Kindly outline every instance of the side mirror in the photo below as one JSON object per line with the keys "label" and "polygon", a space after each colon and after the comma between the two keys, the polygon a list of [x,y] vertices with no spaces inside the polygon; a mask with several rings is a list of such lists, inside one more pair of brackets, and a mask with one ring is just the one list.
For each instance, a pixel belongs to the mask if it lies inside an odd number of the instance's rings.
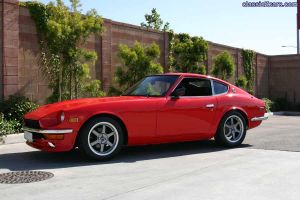
{"label": "side mirror", "polygon": [[186,92],[186,89],[183,87],[179,88],[177,88],[172,92],[171,97],[171,98],[176,99],[180,97],[180,96],[184,96]]}

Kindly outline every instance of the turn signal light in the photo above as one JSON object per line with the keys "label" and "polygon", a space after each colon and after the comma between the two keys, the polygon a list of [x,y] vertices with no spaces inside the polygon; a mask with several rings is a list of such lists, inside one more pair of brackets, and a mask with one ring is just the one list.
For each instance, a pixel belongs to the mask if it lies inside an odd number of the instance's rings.
{"label": "turn signal light", "polygon": [[75,117],[70,117],[69,120],[69,122],[74,123],[78,123],[79,122],[79,118]]}
{"label": "turn signal light", "polygon": [[49,140],[63,140],[64,139],[64,135],[62,134],[44,134],[44,137]]}

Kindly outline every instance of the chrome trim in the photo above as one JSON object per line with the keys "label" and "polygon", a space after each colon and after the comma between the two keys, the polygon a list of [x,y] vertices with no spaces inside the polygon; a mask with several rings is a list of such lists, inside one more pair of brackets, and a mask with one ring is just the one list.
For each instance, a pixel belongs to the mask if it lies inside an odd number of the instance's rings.
{"label": "chrome trim", "polygon": [[250,120],[253,122],[267,120],[269,116],[269,114],[267,113],[265,113],[264,116],[260,117],[255,117]]}
{"label": "chrome trim", "polygon": [[49,142],[48,141],[48,145],[52,148],[55,148],[55,145],[53,143]]}
{"label": "chrome trim", "polygon": [[216,106],[213,104],[208,104],[207,103],[206,108],[214,108]]}
{"label": "chrome trim", "polygon": [[213,81],[214,80],[210,79],[211,88],[212,92],[212,96],[215,96],[216,95],[215,92]]}
{"label": "chrome trim", "polygon": [[49,134],[61,134],[72,133],[73,131],[72,129],[68,129],[54,130],[46,130],[36,129],[25,127],[23,127],[23,130],[29,132],[34,133]]}
{"label": "chrome trim", "polygon": [[213,80],[209,78],[197,77],[183,77],[181,81],[178,82],[168,97],[171,97],[172,100],[172,98],[171,94],[175,91],[179,84],[185,79],[202,79],[210,81],[212,95],[206,96],[180,96],[177,98],[175,99],[184,98],[196,98],[211,97],[216,95],[213,95],[214,91],[213,92],[212,88],[213,90],[211,82]]}
{"label": "chrome trim", "polygon": [[[230,86],[226,84],[216,80],[211,79],[212,84],[213,88],[212,86],[213,90],[213,96],[218,96],[226,94],[228,94],[230,89]],[[214,82],[216,82],[225,86],[227,86],[227,91],[219,94],[216,94],[214,90]]]}

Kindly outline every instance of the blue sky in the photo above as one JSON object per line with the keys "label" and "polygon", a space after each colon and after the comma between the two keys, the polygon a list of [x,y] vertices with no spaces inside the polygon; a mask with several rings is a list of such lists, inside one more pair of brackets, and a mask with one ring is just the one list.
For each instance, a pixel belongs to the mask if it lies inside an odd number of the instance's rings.
{"label": "blue sky", "polygon": [[[83,6],[82,8],[84,12],[94,7],[103,17],[122,22],[138,25],[144,20],[144,13],[150,13],[152,8],[156,8],[164,21],[170,22],[171,28],[176,32],[185,32],[193,35],[202,36],[207,40],[236,47],[251,49],[268,55],[291,54],[296,53],[296,48],[283,48],[282,45],[292,45],[296,46],[296,7],[292,8],[246,8],[242,7],[243,0],[172,0],[81,0]],[[40,0],[44,3],[48,3],[51,0]],[[289,1],[297,1],[295,0],[286,0]],[[69,1],[65,0],[66,4]]]}

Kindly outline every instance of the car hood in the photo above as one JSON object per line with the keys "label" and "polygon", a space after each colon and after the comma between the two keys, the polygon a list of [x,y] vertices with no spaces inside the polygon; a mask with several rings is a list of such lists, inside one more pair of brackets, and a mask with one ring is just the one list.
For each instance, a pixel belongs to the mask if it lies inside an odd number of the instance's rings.
{"label": "car hood", "polygon": [[73,100],[69,100],[46,105],[42,106],[35,110],[26,114],[24,117],[27,119],[31,119],[38,120],[43,117],[55,112],[65,111],[72,110],[80,108],[87,106],[102,104],[108,103],[119,102],[136,100],[145,98],[147,97],[127,96],[120,96],[118,97],[114,97],[94,98],[85,98]]}

